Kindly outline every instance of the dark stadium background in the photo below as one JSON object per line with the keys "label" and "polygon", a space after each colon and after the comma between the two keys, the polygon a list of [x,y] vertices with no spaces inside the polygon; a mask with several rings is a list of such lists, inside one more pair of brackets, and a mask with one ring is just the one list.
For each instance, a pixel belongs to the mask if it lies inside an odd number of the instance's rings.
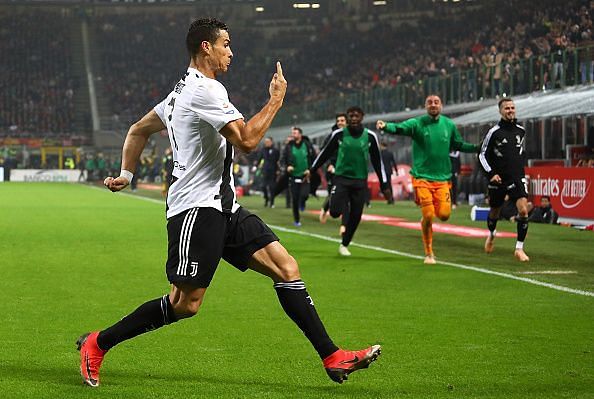
{"label": "dark stadium background", "polygon": [[[169,92],[188,63],[183,43],[188,24],[195,18],[210,16],[226,21],[230,28],[234,58],[229,73],[221,78],[233,102],[246,117],[252,116],[267,99],[267,85],[276,60],[282,61],[289,84],[285,102],[269,133],[281,147],[292,126],[299,125],[318,147],[331,128],[335,114],[354,104],[366,110],[366,122],[372,129],[376,119],[399,120],[422,114],[425,95],[437,92],[445,103],[444,114],[453,118],[467,141],[478,143],[498,117],[495,104],[501,96],[514,96],[518,105],[518,117],[527,130],[526,151],[530,166],[594,164],[592,149],[594,145],[594,48],[591,1],[474,0],[470,1],[402,0],[322,0],[315,2],[229,0],[215,1],[102,0],[86,1],[5,1],[0,1],[0,164],[8,181],[13,169],[52,170],[85,169],[88,181],[100,181],[103,175],[118,173],[121,146],[128,128]],[[165,132],[154,138],[143,155],[137,175],[142,183],[160,183],[163,155],[168,142]],[[463,154],[459,186],[460,202],[470,201],[485,192],[486,183],[473,154]],[[401,165],[411,163],[410,146],[406,138],[383,137]],[[255,156],[237,153],[235,161],[242,171],[242,186],[253,180],[250,169]],[[576,214],[560,215],[575,223]]]}

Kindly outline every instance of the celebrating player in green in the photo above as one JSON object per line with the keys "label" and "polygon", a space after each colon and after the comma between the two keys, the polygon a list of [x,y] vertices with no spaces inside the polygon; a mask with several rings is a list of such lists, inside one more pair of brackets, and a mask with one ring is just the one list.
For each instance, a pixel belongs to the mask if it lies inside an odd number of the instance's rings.
{"label": "celebrating player in green", "polygon": [[450,183],[451,175],[451,162],[449,156],[450,151],[457,150],[464,152],[478,152],[479,146],[464,141],[452,120],[445,116],[441,115],[442,105],[440,97],[436,95],[430,95],[426,98],[425,105],[427,115],[412,118],[400,123],[389,123],[379,120],[376,124],[377,128],[387,133],[409,136],[413,139],[412,145],[413,165],[411,171],[416,200],[422,211],[422,233],[425,255],[424,264],[436,264],[432,246],[432,220],[436,216],[443,221],[449,220],[451,212]]}
{"label": "celebrating player in green", "polygon": [[355,106],[347,109],[348,125],[333,132],[331,137],[312,164],[311,172],[313,172],[326,162],[333,154],[337,153],[335,172],[330,202],[330,215],[334,218],[344,215],[348,215],[346,226],[338,252],[343,256],[350,256],[351,254],[347,247],[350,243],[358,226],[362,216],[367,187],[368,165],[370,159],[379,179],[382,190],[386,188],[388,182],[380,155],[379,141],[375,132],[363,127],[362,123],[364,115],[363,109]]}

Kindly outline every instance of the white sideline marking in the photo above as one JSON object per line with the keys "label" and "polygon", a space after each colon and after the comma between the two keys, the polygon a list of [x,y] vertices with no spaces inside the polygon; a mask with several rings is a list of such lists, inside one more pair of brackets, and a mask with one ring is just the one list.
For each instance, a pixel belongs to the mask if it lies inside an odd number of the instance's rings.
{"label": "white sideline marking", "polygon": [[[494,271],[487,269],[471,266],[450,262],[435,260],[440,264],[453,267],[501,277],[519,281],[560,291],[585,296],[594,297],[594,292],[576,289],[540,281],[525,277],[521,277],[506,273]],[[358,247],[401,256],[421,260],[425,257],[395,250],[388,249],[380,247],[352,242],[350,245]],[[316,234],[269,224],[269,227],[280,231],[316,238],[323,240],[338,243],[342,241],[338,239]],[[164,205],[164,201],[135,195],[132,194],[119,192],[118,194],[134,198]],[[90,187],[102,190],[99,187],[91,186]]]}
{"label": "white sideline marking", "polygon": [[[477,267],[460,264],[456,263],[437,260],[437,263],[453,267],[497,276],[510,279],[524,282],[560,291],[586,296],[594,297],[594,292],[570,288],[540,281],[529,278],[516,276],[511,274],[494,271]],[[351,242],[350,245],[358,247],[392,254],[410,258],[418,259],[422,260],[425,257],[404,252],[368,245]],[[280,226],[268,225],[273,228],[282,231],[320,239],[333,242],[340,243],[341,240],[320,235],[283,227]]]}
{"label": "white sideline marking", "polygon": [[534,275],[539,274],[558,275],[573,274],[577,274],[578,272],[577,271],[565,270],[545,270],[541,271],[519,271],[515,274]]}

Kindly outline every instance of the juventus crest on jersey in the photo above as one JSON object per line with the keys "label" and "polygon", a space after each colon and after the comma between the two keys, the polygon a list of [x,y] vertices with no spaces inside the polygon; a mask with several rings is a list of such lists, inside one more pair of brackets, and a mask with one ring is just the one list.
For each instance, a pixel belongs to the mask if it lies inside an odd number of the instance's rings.
{"label": "juventus crest on jersey", "polygon": [[234,212],[240,207],[237,203],[232,171],[233,147],[219,132],[228,122],[243,118],[242,114],[230,103],[226,89],[220,82],[206,77],[196,69],[189,68],[170,94],[153,109],[166,126],[173,152],[174,169],[173,170],[174,182],[169,189],[167,201],[167,219],[193,207],[211,207],[223,212]]}

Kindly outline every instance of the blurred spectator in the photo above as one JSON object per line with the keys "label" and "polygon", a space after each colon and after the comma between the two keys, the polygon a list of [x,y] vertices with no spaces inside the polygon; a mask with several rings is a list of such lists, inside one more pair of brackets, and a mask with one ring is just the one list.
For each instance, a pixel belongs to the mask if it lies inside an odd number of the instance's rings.
{"label": "blurred spectator", "polygon": [[552,207],[550,201],[550,196],[541,196],[541,203],[539,207],[534,207],[529,215],[529,222],[552,224],[557,224],[559,215],[557,213]]}

